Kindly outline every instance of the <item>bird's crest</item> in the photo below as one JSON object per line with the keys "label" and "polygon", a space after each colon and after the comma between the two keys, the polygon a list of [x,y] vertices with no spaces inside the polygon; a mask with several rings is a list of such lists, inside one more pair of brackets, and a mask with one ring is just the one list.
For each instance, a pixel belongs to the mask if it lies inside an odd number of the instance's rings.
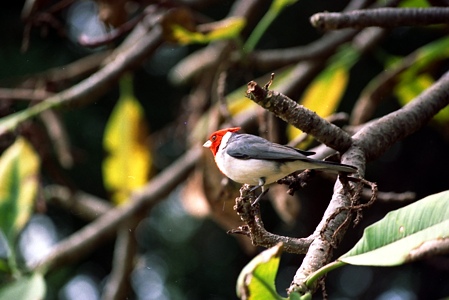
{"label": "bird's crest", "polygon": [[242,128],[238,127],[233,127],[235,128],[227,128],[219,130],[211,134],[208,140],[203,146],[209,148],[212,152],[214,156],[215,156],[219,148],[222,139],[224,135],[228,132],[236,132],[240,130]]}

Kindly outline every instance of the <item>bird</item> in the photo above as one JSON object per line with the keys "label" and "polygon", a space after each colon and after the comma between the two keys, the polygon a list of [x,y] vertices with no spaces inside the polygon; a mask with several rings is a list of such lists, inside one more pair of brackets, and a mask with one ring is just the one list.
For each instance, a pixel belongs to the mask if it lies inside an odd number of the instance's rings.
{"label": "bird", "polygon": [[213,155],[218,169],[226,176],[237,183],[246,184],[253,186],[249,191],[254,191],[261,187],[261,192],[251,205],[255,205],[268,190],[264,187],[294,172],[309,169],[315,169],[338,174],[342,173],[347,174],[357,173],[357,168],[349,165],[332,162],[318,160],[306,157],[315,154],[315,152],[305,151],[292,147],[271,142],[261,137],[252,134],[238,133],[241,127],[234,127],[219,130],[212,133],[209,138],[202,147],[209,148]]}

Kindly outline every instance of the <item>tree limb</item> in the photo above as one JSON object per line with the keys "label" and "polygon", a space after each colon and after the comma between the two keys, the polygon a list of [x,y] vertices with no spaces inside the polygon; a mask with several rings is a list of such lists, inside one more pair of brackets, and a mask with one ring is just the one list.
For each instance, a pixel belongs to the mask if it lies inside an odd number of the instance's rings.
{"label": "tree limb", "polygon": [[449,8],[435,7],[429,8],[382,8],[359,10],[342,13],[317,13],[310,18],[310,21],[313,26],[323,30],[330,30],[346,28],[363,28],[373,26],[387,28],[391,28],[401,26],[417,26],[438,24],[442,23],[447,25],[449,18]]}

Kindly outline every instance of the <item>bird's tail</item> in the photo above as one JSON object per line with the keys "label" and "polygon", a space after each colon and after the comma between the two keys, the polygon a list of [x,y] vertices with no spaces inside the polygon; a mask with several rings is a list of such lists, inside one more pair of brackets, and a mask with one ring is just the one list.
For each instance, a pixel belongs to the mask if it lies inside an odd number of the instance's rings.
{"label": "bird's tail", "polygon": [[357,172],[357,168],[349,165],[333,162],[325,161],[314,160],[313,164],[315,165],[314,169],[320,170],[333,173],[349,173],[347,174],[355,173]]}

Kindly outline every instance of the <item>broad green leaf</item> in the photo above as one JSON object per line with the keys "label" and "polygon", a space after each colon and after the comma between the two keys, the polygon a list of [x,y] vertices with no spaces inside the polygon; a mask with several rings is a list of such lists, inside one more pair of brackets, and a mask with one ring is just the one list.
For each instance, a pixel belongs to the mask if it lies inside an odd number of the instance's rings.
{"label": "broad green leaf", "polygon": [[405,207],[389,213],[381,220],[366,228],[360,241],[348,252],[338,259],[341,261],[350,264],[356,265],[379,266],[391,266],[403,264],[409,260],[409,256],[412,251],[419,248],[424,242],[435,241],[449,237],[449,191],[439,193],[429,196]]}
{"label": "broad green leaf", "polygon": [[38,183],[38,174],[40,165],[40,161],[31,144],[20,136],[2,155],[0,159],[0,177],[2,180],[0,187],[0,230],[2,230],[8,242],[10,247],[14,244],[16,237],[26,224],[30,217],[33,210],[34,201],[37,193]]}
{"label": "broad green leaf", "polygon": [[148,146],[146,142],[147,134],[147,129],[142,108],[133,94],[131,77],[123,77],[120,83],[121,91],[121,95],[107,123],[103,139],[103,143],[108,155],[103,162],[103,176],[106,189],[112,193],[112,198],[116,204],[120,204],[128,198],[131,192],[143,186],[147,181],[151,163],[151,158]]}
{"label": "broad green leaf", "polygon": [[213,30],[207,33],[194,32],[187,29],[180,25],[176,24],[172,25],[172,34],[174,39],[179,43],[183,45],[197,43],[209,43],[213,41],[220,40],[230,39],[238,37],[241,31],[245,27],[246,21],[242,18],[229,18],[216,23]]}
{"label": "broad green leaf", "polygon": [[[304,93],[300,101],[302,105],[315,112],[322,117],[327,117],[336,111],[345,92],[349,78],[349,71],[359,57],[358,53],[353,49],[348,47],[344,47],[332,57],[328,66],[313,80]],[[290,125],[287,127],[287,133],[290,140],[301,134],[300,130]]]}
{"label": "broad green leaf", "polygon": [[241,298],[258,300],[261,299],[286,299],[277,294],[275,284],[275,279],[283,247],[282,243],[281,243],[273,247],[264,251],[258,255],[249,263],[244,267],[239,276],[237,283],[237,295]]}
{"label": "broad green leaf", "polygon": [[0,299],[4,299],[37,300],[45,298],[46,289],[46,285],[42,273],[35,273],[29,277],[22,277],[16,281],[0,287]]}

